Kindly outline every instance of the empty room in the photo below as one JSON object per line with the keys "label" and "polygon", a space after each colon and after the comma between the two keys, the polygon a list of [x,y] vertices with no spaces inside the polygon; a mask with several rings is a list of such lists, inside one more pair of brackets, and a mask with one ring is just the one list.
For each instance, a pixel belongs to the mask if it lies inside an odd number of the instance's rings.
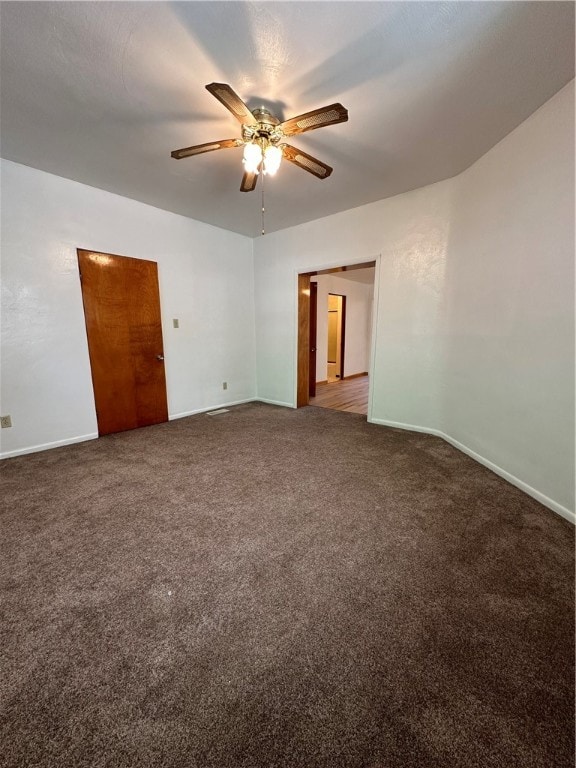
{"label": "empty room", "polygon": [[574,146],[575,4],[571,2],[315,2],[0,2],[1,262],[0,476],[0,768],[574,768],[574,553],[575,487]]}

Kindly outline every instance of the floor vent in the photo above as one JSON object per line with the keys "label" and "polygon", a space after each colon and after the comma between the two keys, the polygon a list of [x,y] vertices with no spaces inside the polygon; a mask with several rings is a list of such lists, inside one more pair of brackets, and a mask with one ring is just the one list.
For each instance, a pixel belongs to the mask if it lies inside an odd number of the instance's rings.
{"label": "floor vent", "polygon": [[227,413],[230,411],[227,409],[223,408],[221,409],[220,409],[208,412],[207,413],[206,415],[213,416]]}

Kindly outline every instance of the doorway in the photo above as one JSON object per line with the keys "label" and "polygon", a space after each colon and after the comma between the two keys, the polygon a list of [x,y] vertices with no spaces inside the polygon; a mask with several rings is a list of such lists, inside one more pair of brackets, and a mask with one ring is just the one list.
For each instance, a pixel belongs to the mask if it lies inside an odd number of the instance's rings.
{"label": "doorway", "polygon": [[[311,397],[323,396],[326,385],[331,389],[331,396],[336,394],[334,388],[344,388],[363,389],[364,393],[354,393],[354,399],[360,403],[358,412],[367,413],[368,391],[368,373],[372,358],[373,308],[376,289],[375,274],[376,260],[350,265],[306,272],[298,275],[297,382],[296,403],[297,407],[308,405]],[[358,314],[358,291],[350,289],[354,299],[350,305],[354,310],[350,316],[352,334],[349,349],[348,321],[344,321],[343,332],[340,337],[342,352],[337,360],[333,383],[328,384],[327,365],[327,313],[322,333],[318,330],[318,346],[316,342],[316,316],[319,324],[324,316],[328,293],[344,296],[348,291],[326,290],[328,277],[341,278],[330,282],[352,284],[365,283],[367,309],[364,314],[366,331],[364,352],[359,352],[357,341],[359,337]],[[325,286],[321,305],[319,290],[317,295],[320,308],[317,315],[312,308],[316,300],[317,281],[322,280]],[[364,368],[360,363],[360,358],[364,359]],[[347,300],[346,315],[350,308]],[[347,379],[356,380],[355,384]]]}
{"label": "doorway", "polygon": [[99,435],[114,433],[168,421],[168,415],[157,267],[156,262],[77,249],[92,378]]}
{"label": "doorway", "polygon": [[309,399],[309,404],[317,407],[366,415],[368,410],[369,380],[368,374],[331,383],[318,383],[315,397]]}

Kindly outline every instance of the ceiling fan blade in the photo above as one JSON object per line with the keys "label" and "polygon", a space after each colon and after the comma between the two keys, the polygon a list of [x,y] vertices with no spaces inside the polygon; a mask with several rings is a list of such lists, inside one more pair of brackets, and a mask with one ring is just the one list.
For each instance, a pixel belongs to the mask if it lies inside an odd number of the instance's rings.
{"label": "ceiling fan blade", "polygon": [[256,124],[256,120],[247,106],[233,90],[229,85],[220,83],[212,83],[205,86],[207,90],[227,108],[242,124],[251,125]]}
{"label": "ceiling fan blade", "polygon": [[244,172],[241,184],[240,191],[246,192],[253,191],[255,188],[257,183],[258,175],[253,173]]}
{"label": "ceiling fan blade", "polygon": [[290,119],[280,124],[280,127],[285,135],[294,135],[326,126],[343,122],[348,121],[348,111],[339,102],[331,105],[311,111]]}
{"label": "ceiling fan blade", "polygon": [[332,173],[333,169],[329,166],[310,155],[288,144],[282,145],[284,159],[311,173],[321,179],[327,178]]}
{"label": "ceiling fan blade", "polygon": [[171,152],[171,158],[180,159],[212,151],[239,146],[243,143],[242,140],[232,139],[210,142],[176,150]]}

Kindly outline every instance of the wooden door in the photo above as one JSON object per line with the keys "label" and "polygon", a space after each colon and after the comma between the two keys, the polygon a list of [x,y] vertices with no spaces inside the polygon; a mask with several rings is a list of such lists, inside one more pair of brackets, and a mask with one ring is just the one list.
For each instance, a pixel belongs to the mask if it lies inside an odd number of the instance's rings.
{"label": "wooden door", "polygon": [[103,435],[167,421],[168,417],[157,267],[156,262],[77,249],[99,434]]}
{"label": "wooden door", "polygon": [[317,283],[310,281],[310,342],[309,353],[310,357],[309,368],[309,397],[316,397],[316,385],[317,331]]}

